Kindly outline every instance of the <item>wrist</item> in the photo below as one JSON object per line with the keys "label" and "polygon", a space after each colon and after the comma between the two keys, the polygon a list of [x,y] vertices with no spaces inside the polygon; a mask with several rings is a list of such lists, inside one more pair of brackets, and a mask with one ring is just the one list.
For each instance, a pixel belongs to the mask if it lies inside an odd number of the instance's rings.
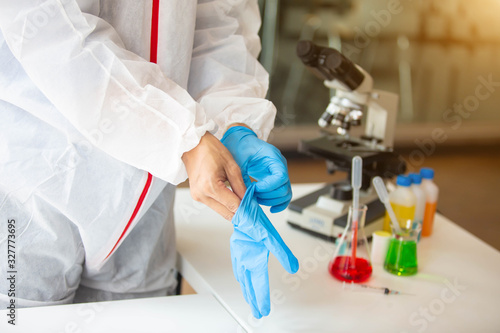
{"label": "wrist", "polygon": [[190,150],[186,151],[182,154],[181,159],[186,166],[186,164],[192,155],[193,157],[197,152],[198,150],[202,149],[202,146],[205,140],[206,142],[210,136],[214,137],[213,136],[210,132],[205,132],[201,138],[197,145]]}
{"label": "wrist", "polygon": [[237,125],[231,127],[226,131],[221,139],[222,144],[223,143],[228,143],[233,140],[230,139],[233,133],[237,133],[237,139],[239,142],[241,138],[249,135],[254,136],[257,138],[257,135],[253,130],[246,126],[241,126]]}
{"label": "wrist", "polygon": [[233,127],[240,126],[245,127],[249,129],[252,129],[249,126],[244,123],[233,123],[229,125],[228,125],[226,129],[226,131]]}

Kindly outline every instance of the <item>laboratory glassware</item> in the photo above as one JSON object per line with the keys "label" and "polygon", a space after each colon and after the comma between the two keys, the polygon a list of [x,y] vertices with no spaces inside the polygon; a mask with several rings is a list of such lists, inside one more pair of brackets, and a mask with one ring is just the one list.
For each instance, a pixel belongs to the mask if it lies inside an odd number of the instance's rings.
{"label": "laboratory glassware", "polygon": [[394,231],[389,246],[384,266],[385,270],[393,274],[401,276],[407,276],[416,274],[418,270],[417,251],[417,239],[420,232],[420,227],[415,229],[411,226],[408,228],[402,228],[398,231]]}
{"label": "laboratory glassware", "polygon": [[[330,262],[328,268],[330,274],[341,281],[360,283],[368,280],[372,273],[372,268],[367,239],[364,230],[364,226],[367,208],[366,205],[360,205],[355,214],[353,206],[349,207],[347,223],[343,233],[336,243],[336,248],[334,256]],[[354,215],[356,215],[358,220],[354,224]],[[357,228],[353,228],[357,225]]]}

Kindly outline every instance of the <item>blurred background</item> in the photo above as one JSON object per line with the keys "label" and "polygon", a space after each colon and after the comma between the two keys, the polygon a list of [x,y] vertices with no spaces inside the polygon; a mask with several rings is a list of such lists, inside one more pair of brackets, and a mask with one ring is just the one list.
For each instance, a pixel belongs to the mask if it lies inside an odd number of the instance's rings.
{"label": "blurred background", "polygon": [[[321,82],[304,67],[295,53],[296,43],[302,39],[311,40],[320,45],[336,48],[372,75],[375,88],[400,94],[400,104],[395,135],[395,151],[401,154],[408,164],[409,171],[418,171],[422,166],[435,168],[436,174],[435,181],[440,188],[438,209],[442,214],[496,248],[500,249],[500,207],[497,195],[500,184],[500,46],[500,0],[491,0],[259,0],[263,21],[261,32],[263,46],[260,61],[270,74],[270,87],[268,97],[276,106],[278,111],[275,128],[269,140],[281,149],[289,162],[290,177],[293,183],[314,182],[330,182],[346,177],[341,173],[328,175],[324,160],[316,160],[296,152],[299,140],[320,136],[317,121],[328,105],[330,92]],[[431,133],[437,129],[445,134],[438,143]]]}

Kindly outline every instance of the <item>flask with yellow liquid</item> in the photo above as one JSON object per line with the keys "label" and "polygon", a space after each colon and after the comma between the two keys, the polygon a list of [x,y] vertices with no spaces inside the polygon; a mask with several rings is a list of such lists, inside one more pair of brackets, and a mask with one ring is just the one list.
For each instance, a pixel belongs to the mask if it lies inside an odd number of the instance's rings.
{"label": "flask with yellow liquid", "polygon": [[[409,177],[403,175],[399,175],[396,182],[397,186],[396,189],[389,194],[389,201],[401,228],[411,228],[414,219],[416,203],[416,197],[411,188],[411,181]],[[383,229],[387,231],[391,232],[389,213],[386,212]]]}

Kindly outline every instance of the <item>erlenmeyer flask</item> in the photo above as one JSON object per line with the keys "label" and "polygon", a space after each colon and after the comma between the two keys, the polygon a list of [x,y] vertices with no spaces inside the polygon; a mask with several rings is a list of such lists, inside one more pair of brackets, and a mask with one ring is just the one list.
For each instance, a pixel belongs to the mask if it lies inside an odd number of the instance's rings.
{"label": "erlenmeyer flask", "polygon": [[[361,205],[355,214],[353,214],[353,207],[350,205],[348,216],[347,225],[341,237],[337,240],[335,253],[333,258],[330,262],[328,268],[331,275],[342,281],[353,282],[357,283],[365,281],[372,275],[372,268],[367,239],[364,230],[364,226],[367,208],[366,205]],[[357,221],[353,218],[357,215]]]}

